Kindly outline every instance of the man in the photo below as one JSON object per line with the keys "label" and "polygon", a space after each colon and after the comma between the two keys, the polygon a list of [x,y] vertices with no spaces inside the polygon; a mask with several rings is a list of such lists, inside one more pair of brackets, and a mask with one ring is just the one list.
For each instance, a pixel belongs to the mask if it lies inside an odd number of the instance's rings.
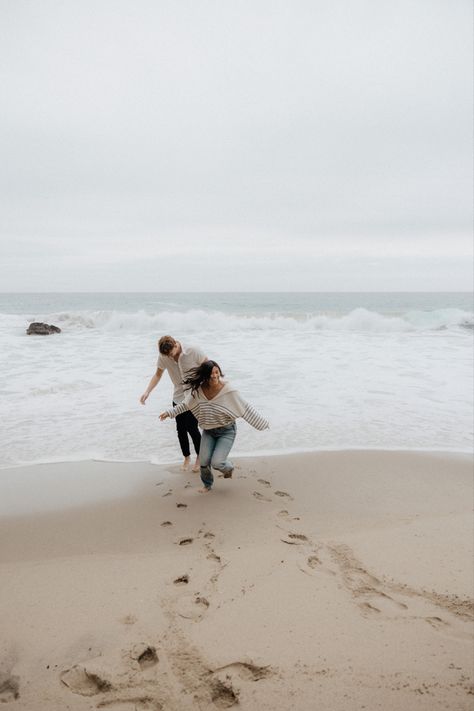
{"label": "man", "polygon": [[[183,382],[190,370],[202,364],[207,358],[203,351],[196,347],[184,345],[170,336],[162,336],[158,343],[159,355],[156,372],[152,377],[145,392],[140,398],[140,402],[144,405],[151,392],[158,384],[166,369],[174,386],[173,401],[173,406],[183,402],[185,397]],[[182,469],[188,471],[190,464],[190,450],[188,434],[191,436],[196,454],[196,459],[191,471],[199,471],[199,452],[201,437],[196,419],[190,411],[176,417],[176,425],[179,442],[184,459]]]}

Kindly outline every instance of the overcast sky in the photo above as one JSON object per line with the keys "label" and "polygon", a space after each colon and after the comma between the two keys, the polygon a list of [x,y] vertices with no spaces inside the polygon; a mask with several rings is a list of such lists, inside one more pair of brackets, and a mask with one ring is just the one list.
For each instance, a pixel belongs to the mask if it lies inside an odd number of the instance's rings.
{"label": "overcast sky", "polygon": [[115,0],[0,0],[0,291],[321,290],[467,290],[472,288],[472,13],[469,0]]}

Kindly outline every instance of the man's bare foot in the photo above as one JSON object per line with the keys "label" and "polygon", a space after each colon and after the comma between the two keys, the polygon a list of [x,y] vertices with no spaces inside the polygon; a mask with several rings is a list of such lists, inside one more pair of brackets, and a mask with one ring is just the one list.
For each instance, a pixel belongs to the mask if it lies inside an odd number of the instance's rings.
{"label": "man's bare foot", "polygon": [[197,492],[202,493],[209,493],[211,492],[211,488],[209,487],[203,487],[197,490],[199,491]]}
{"label": "man's bare foot", "polygon": [[181,468],[182,471],[189,471],[190,465],[190,457],[188,456],[189,457],[185,457],[182,465]]}
{"label": "man's bare foot", "polygon": [[197,456],[194,464],[192,468],[192,472],[199,472],[200,470],[200,463],[199,456]]}

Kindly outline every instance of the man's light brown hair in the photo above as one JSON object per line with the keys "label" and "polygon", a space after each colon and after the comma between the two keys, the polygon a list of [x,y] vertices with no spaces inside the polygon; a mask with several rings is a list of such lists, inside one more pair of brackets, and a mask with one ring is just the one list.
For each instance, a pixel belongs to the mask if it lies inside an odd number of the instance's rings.
{"label": "man's light brown hair", "polygon": [[173,337],[166,335],[167,336],[162,336],[159,340],[158,344],[159,352],[164,355],[168,355],[177,343]]}

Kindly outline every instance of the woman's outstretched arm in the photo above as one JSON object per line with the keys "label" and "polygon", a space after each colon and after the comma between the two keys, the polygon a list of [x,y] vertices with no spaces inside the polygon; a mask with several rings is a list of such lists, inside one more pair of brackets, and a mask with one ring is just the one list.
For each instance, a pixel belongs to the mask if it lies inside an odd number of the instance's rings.
{"label": "woman's outstretched arm", "polygon": [[269,428],[269,424],[268,420],[261,415],[256,411],[254,407],[244,401],[243,403],[245,408],[242,418],[246,421],[257,430],[264,430]]}
{"label": "woman's outstretched arm", "polygon": [[183,402],[170,409],[165,411],[159,415],[159,419],[163,421],[164,420],[169,417],[174,418],[188,410],[189,410],[189,407],[185,400]]}

